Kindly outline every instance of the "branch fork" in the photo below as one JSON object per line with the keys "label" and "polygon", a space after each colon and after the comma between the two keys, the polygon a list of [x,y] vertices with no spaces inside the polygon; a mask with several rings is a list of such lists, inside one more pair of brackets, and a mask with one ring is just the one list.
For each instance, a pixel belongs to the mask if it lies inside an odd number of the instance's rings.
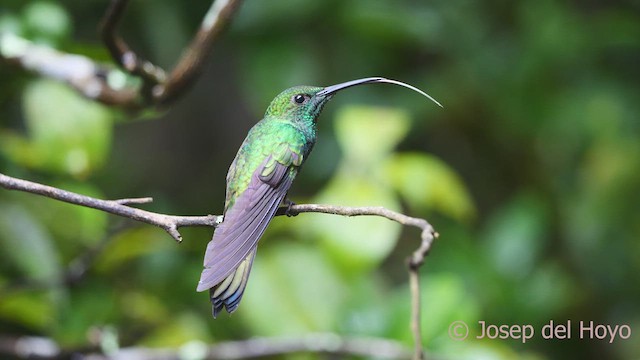
{"label": "branch fork", "polygon": [[142,86],[129,84],[118,86],[111,84],[107,79],[116,74],[122,76],[122,72],[109,64],[101,64],[86,56],[65,53],[44,45],[34,43],[17,35],[9,33],[0,33],[0,60],[40,75],[62,81],[87,98],[108,105],[122,108],[133,111],[139,111],[149,107],[158,107],[166,105],[180,98],[193,83],[204,67],[211,48],[239,7],[241,0],[215,0],[203,18],[200,28],[172,70],[168,72],[137,54],[117,33],[117,28],[123,17],[129,0],[111,0],[99,27],[100,34],[113,60],[124,72],[142,81]]}

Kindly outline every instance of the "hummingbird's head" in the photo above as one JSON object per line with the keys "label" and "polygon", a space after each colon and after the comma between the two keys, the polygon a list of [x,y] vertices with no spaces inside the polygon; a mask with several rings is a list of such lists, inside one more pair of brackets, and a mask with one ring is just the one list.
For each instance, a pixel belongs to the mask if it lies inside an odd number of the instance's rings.
{"label": "hummingbird's head", "polygon": [[347,88],[360,85],[378,83],[387,83],[405,87],[417,92],[434,102],[441,107],[443,106],[426,93],[410,85],[401,82],[380,77],[371,77],[354,80],[326,87],[302,86],[293,87],[286,90],[279,94],[272,102],[268,108],[264,118],[269,117],[289,118],[295,121],[302,121],[308,124],[315,123],[323,107],[332,97],[336,93]]}
{"label": "hummingbird's head", "polygon": [[271,103],[266,112],[265,117],[292,118],[298,120],[304,120],[315,123],[324,105],[332,98],[332,94],[321,96],[316,95],[325,88],[310,86],[297,86],[285,90],[278,95]]}

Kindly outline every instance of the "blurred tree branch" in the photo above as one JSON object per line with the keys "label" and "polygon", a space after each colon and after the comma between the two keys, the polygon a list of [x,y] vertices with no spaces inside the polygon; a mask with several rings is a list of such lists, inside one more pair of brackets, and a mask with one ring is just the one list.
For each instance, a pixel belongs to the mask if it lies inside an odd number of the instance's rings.
{"label": "blurred tree branch", "polygon": [[342,336],[332,333],[311,333],[302,336],[269,338],[261,337],[238,341],[230,341],[209,345],[202,343],[191,343],[177,349],[171,349],[135,347],[116,349],[107,355],[96,352],[99,347],[95,346],[91,349],[85,349],[76,351],[64,350],[52,339],[37,337],[24,337],[16,338],[0,337],[0,353],[20,359],[33,359],[52,360],[69,358],[91,360],[126,360],[130,359],[143,360],[177,360],[187,358],[194,358],[210,360],[225,359],[237,359],[256,358],[297,353],[322,353],[327,354],[360,356],[393,359],[407,359],[411,353],[400,343],[385,339],[366,337],[352,337]]}
{"label": "blurred tree branch", "polygon": [[141,94],[146,103],[161,105],[169,103],[179,97],[190,84],[196,79],[213,44],[233,15],[240,4],[240,0],[217,0],[213,1],[201,24],[200,28],[172,71],[168,76],[164,70],[139,56],[129,48],[125,41],[116,35],[116,28],[122,17],[129,0],[112,0],[100,26],[102,37],[114,60],[126,71],[141,78],[144,84],[141,90]]}
{"label": "blurred tree branch", "polygon": [[[215,227],[222,222],[222,216],[209,215],[205,216],[181,216],[160,214],[127,206],[131,204],[139,204],[151,202],[152,198],[135,198],[115,200],[101,200],[60,189],[0,174],[0,186],[10,190],[16,190],[36,194],[69,203],[96,209],[120,216],[160,227],[166,231],[177,241],[183,240],[177,229],[184,226],[204,226]],[[412,303],[411,328],[414,336],[415,348],[414,359],[422,359],[423,350],[420,323],[420,302],[419,269],[431,248],[433,241],[439,236],[425,219],[415,218],[381,207],[349,207],[313,204],[297,204],[280,208],[275,215],[294,215],[311,212],[347,216],[377,216],[386,218],[406,226],[418,227],[421,231],[421,244],[407,260]]]}
{"label": "blurred tree branch", "polygon": [[125,41],[116,34],[116,28],[123,16],[128,0],[112,0],[101,23],[100,29],[103,40],[115,62],[127,73],[142,81],[142,86],[133,85],[122,72],[105,64],[100,64],[85,56],[64,53],[46,46],[37,44],[13,34],[7,33],[0,34],[0,61],[4,61],[46,77],[50,77],[67,83],[85,97],[111,106],[115,106],[131,110],[139,110],[149,106],[159,106],[167,104],[180,97],[201,71],[212,46],[240,4],[240,0],[219,0],[213,1],[202,22],[199,30],[168,76],[163,69],[144,59],[129,48]]}
{"label": "blurred tree branch", "polygon": [[123,74],[118,70],[104,64],[100,64],[85,56],[64,53],[44,45],[36,44],[30,41],[10,33],[0,33],[0,60],[4,61],[45,77],[49,77],[66,83],[85,97],[109,105],[135,109],[137,100],[137,88],[126,86],[123,81],[114,82],[113,79],[118,77],[122,80]]}

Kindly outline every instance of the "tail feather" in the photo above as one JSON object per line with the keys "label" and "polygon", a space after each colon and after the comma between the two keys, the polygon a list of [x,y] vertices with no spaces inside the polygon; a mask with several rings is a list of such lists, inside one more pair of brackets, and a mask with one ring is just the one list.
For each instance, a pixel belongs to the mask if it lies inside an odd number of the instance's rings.
{"label": "tail feather", "polygon": [[236,269],[221,282],[213,287],[209,290],[212,307],[213,317],[216,318],[219,313],[224,309],[229,313],[234,312],[238,306],[243,295],[251,269],[256,250],[255,248],[238,266]]}

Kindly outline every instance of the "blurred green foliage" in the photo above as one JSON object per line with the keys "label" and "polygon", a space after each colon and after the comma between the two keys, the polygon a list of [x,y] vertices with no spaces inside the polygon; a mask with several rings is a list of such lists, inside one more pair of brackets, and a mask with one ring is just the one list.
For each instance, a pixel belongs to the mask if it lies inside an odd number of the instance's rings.
{"label": "blurred green foliage", "polygon": [[35,80],[24,89],[23,98],[23,111],[28,139],[9,130],[0,134],[1,150],[10,159],[24,166],[44,169],[76,176],[82,176],[101,166],[108,154],[111,140],[112,122],[113,114],[102,105],[90,102],[63,84],[47,80]]}
{"label": "blurred green foliage", "polygon": [[[637,2],[485,1],[291,1],[246,1],[232,25],[213,51],[209,69],[186,97],[152,121],[131,121],[122,113],[88,101],[62,84],[33,76],[7,64],[0,64],[0,172],[103,198],[154,196],[151,211],[181,214],[220,213],[223,202],[226,170],[246,132],[280,90],[300,83],[324,85],[361,77],[379,75],[405,81],[426,90],[445,105],[444,111],[409,91],[388,86],[359,87],[337,95],[320,120],[320,139],[289,195],[298,202],[383,206],[429,220],[441,235],[422,270],[423,336],[429,352],[454,359],[627,359],[640,356],[640,180],[640,13]],[[317,214],[275,219],[263,239],[244,300],[234,316],[210,319],[207,295],[194,293],[210,229],[183,229],[184,243],[178,247],[162,230],[122,221],[108,215],[27,194],[0,191],[0,334],[50,336],[69,348],[83,346],[97,329],[116,337],[118,344],[167,347],[198,341],[213,342],[257,336],[298,334],[315,331],[387,337],[411,344],[408,289],[403,259],[417,245],[418,233],[378,218],[346,218]],[[106,2],[70,0],[32,1],[0,1],[0,29],[64,51],[86,54],[102,62],[109,58],[95,31]],[[164,0],[154,2],[132,1],[120,32],[143,56],[169,67],[192,35],[210,3],[203,0],[182,3]],[[584,320],[604,324],[628,324],[634,330],[630,340],[543,340],[539,334],[525,344],[515,340],[476,340],[479,319],[491,324],[533,324],[538,331],[546,323]],[[470,325],[472,337],[460,343],[449,339],[448,326],[459,319]],[[76,281],[65,281],[89,253],[96,256],[86,274]]]}

